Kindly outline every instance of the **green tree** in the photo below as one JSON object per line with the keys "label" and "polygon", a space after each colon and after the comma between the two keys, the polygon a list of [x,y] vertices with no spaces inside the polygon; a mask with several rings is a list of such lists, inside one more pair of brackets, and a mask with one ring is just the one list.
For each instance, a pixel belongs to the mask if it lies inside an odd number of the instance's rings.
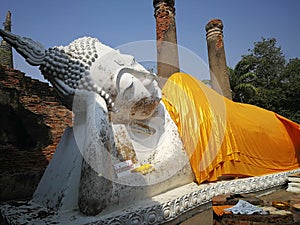
{"label": "green tree", "polygon": [[257,89],[257,93],[254,97],[249,100],[249,103],[274,111],[278,108],[282,99],[281,93],[280,78],[281,74],[284,69],[286,62],[285,58],[281,50],[281,46],[277,47],[277,42],[275,38],[266,39],[262,37],[262,41],[256,42],[254,44],[254,48],[251,50],[249,50],[250,54],[242,56],[242,61],[248,62],[249,67],[251,71],[258,77],[254,82],[254,84]]}
{"label": "green tree", "polygon": [[[297,122],[300,123],[300,79],[300,63],[298,58],[292,59],[287,62],[280,46],[278,46],[275,38],[266,39],[262,37],[262,40],[254,43],[254,48],[249,50],[249,55],[243,55],[241,60],[237,65],[232,72],[232,89],[235,91],[234,87],[243,86],[248,82],[256,88],[256,94],[242,99],[237,99],[238,101],[242,101],[251,104],[273,111]],[[252,74],[245,81],[243,76],[248,73]]]}
{"label": "green tree", "polygon": [[300,123],[300,59],[298,58],[293,58],[295,59],[290,59],[286,66],[285,67],[283,73],[281,74],[281,78],[282,94],[285,96],[284,101],[282,101],[278,110],[278,113],[295,121],[299,123]]}
{"label": "green tree", "polygon": [[254,43],[254,47],[253,50],[249,50],[251,54],[242,56],[242,60],[246,60],[246,62],[249,62],[249,67],[254,71],[257,76],[256,84],[260,87],[267,88],[273,88],[273,86],[278,84],[276,78],[280,77],[280,75],[284,67],[286,62],[285,57],[281,51],[281,47],[276,46],[277,42],[275,38],[266,39],[262,37],[262,41]]}
{"label": "green tree", "polygon": [[249,63],[245,60],[241,60],[235,67],[234,69],[228,67],[228,71],[231,89],[232,91],[232,98],[234,101],[241,102],[249,102],[251,98],[252,98],[256,95],[257,91],[257,90],[253,83],[256,79],[256,75],[252,72],[251,72]]}

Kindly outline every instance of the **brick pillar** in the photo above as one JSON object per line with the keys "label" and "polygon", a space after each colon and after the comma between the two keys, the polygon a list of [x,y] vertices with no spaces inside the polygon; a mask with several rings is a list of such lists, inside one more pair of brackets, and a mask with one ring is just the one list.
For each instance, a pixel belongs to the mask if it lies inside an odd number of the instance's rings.
{"label": "brick pillar", "polygon": [[210,71],[211,78],[212,88],[222,95],[232,100],[231,90],[229,80],[228,70],[227,66],[225,53],[223,39],[223,22],[219,19],[211,19],[205,27],[206,31],[206,36],[208,51],[208,55]]}
{"label": "brick pillar", "polygon": [[[2,40],[0,46],[0,64],[3,65],[10,67],[8,68],[13,68],[13,61],[12,46],[6,42],[7,41]],[[11,32],[11,13],[12,12],[8,11],[6,16],[6,20],[3,24],[4,26],[4,30],[10,32]]]}
{"label": "brick pillar", "polygon": [[154,11],[154,15],[156,20],[156,28],[157,50],[157,69],[158,75],[162,77],[167,78],[176,72],[179,72],[179,65],[178,52],[176,32],[174,0],[153,0]]}

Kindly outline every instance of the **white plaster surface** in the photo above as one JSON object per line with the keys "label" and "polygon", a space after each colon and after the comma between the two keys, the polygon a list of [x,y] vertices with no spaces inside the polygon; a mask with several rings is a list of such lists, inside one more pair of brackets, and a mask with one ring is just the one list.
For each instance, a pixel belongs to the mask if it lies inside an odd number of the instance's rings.
{"label": "white plaster surface", "polygon": [[[110,125],[105,107],[105,102],[100,96],[94,93],[86,96],[87,111],[80,114],[79,123],[76,122],[78,119],[75,112],[74,136],[85,161],[82,168],[81,179],[79,189],[79,202],[80,208],[90,205],[91,212],[88,208],[83,208],[88,214],[93,214],[106,208],[111,210],[116,208],[116,205],[130,204],[143,199],[149,198],[185,184],[193,182],[194,177],[189,162],[176,126],[162,104],[157,107],[156,111],[151,118],[141,121],[147,126],[154,130],[154,134],[141,133],[131,128],[131,123],[122,125],[113,123]],[[116,156],[116,147],[114,141],[117,137],[113,136],[112,132],[122,128],[125,133],[124,138],[127,138],[136,154],[137,162],[132,166],[137,167],[143,164],[151,164],[155,170],[144,175],[140,173],[131,172],[124,176],[117,176],[114,166],[121,162]]]}
{"label": "white plaster surface", "polygon": [[173,183],[171,186],[177,186],[192,182],[194,178],[189,163],[189,159],[183,147],[183,145],[176,126],[165,109],[164,104],[159,104],[155,115],[149,119],[142,122],[156,132],[152,135],[137,132],[128,125],[126,125],[127,136],[129,136],[138,160],[136,167],[143,164],[151,164],[156,170],[143,176],[139,174],[135,174],[115,180],[115,182],[127,185],[136,186],[147,186],[157,184],[166,181],[172,177]]}
{"label": "white plaster surface", "polygon": [[64,133],[58,146],[51,162],[46,169],[44,174],[32,198],[32,202],[40,205],[46,208],[49,208],[55,210],[70,210],[78,208],[78,190],[80,178],[81,171],[82,157],[79,151],[75,140],[73,134],[73,128],[67,128]]}
{"label": "white plaster surface", "polygon": [[287,189],[288,192],[299,193],[300,193],[300,187],[297,187],[289,185]]}

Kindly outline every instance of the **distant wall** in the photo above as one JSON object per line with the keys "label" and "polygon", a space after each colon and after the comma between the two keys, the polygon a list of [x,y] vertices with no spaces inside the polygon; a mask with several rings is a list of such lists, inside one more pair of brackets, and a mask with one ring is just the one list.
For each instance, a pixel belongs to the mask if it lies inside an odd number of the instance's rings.
{"label": "distant wall", "polygon": [[54,154],[57,145],[64,131],[67,126],[72,126],[72,113],[60,103],[53,88],[48,84],[35,79],[30,78],[20,71],[9,68],[1,68],[0,71],[0,200],[4,200],[30,197],[39,181],[46,167]]}

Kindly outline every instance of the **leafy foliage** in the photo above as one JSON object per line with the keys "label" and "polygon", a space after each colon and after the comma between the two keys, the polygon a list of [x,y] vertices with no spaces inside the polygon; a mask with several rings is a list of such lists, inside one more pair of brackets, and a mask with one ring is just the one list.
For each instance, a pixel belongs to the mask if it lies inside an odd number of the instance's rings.
{"label": "leafy foliage", "polygon": [[248,64],[245,60],[241,60],[235,67],[234,69],[230,68],[228,68],[229,74],[230,84],[232,91],[232,98],[234,101],[243,102],[247,102],[257,93],[257,89],[253,84],[257,77],[256,76],[253,72],[251,72]]}
{"label": "leafy foliage", "polygon": [[300,123],[300,59],[298,58],[293,58],[295,59],[290,59],[281,75],[281,82],[282,92],[284,96],[284,100],[282,101],[278,110],[279,113],[291,119]]}
{"label": "leafy foliage", "polygon": [[254,48],[249,50],[249,55],[243,55],[241,60],[234,69],[229,68],[229,75],[231,87],[233,92],[234,100],[240,102],[244,102],[262,107],[280,114],[290,119],[300,123],[300,58],[291,59],[287,62],[280,46],[277,46],[277,42],[275,38],[266,39],[262,37],[262,40],[254,43]]}

